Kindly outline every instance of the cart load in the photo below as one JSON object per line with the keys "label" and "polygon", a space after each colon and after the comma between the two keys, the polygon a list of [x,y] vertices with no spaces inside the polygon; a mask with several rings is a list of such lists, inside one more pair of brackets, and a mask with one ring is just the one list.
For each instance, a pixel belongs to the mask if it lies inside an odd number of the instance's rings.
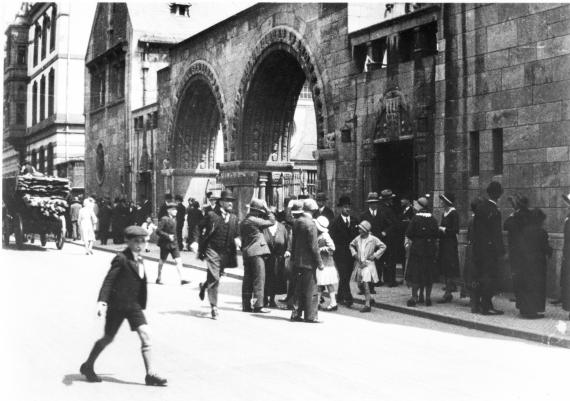
{"label": "cart load", "polygon": [[30,207],[39,208],[40,213],[44,216],[49,217],[58,217],[65,214],[68,204],[66,199],[70,192],[69,180],[64,178],[41,176],[34,176],[29,174],[18,176],[16,182],[16,194],[21,196],[26,206]]}

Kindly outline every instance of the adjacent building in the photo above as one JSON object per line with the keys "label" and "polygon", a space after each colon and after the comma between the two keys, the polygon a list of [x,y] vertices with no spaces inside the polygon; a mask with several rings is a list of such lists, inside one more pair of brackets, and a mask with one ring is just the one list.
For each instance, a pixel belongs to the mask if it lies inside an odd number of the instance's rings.
{"label": "adjacent building", "polygon": [[24,3],[14,22],[7,29],[7,47],[11,56],[5,60],[5,118],[3,162],[4,175],[16,174],[18,164],[27,159],[40,171],[46,174],[70,178],[72,187],[78,192],[84,189],[84,151],[83,80],[85,45],[92,14],[92,6],[75,2],[55,3]]}

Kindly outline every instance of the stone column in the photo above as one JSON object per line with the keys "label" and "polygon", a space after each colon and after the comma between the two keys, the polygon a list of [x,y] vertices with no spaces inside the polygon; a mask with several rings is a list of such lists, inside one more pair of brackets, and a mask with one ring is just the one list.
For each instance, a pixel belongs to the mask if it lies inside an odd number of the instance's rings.
{"label": "stone column", "polygon": [[268,179],[267,175],[265,174],[261,174],[260,173],[258,182],[259,190],[259,198],[262,200],[266,200],[266,190]]}

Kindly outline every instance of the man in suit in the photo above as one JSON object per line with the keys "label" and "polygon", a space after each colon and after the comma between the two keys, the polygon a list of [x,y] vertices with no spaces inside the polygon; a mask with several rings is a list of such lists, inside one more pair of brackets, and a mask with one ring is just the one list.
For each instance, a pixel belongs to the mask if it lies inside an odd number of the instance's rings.
{"label": "man in suit", "polygon": [[334,259],[339,275],[339,287],[337,297],[337,302],[342,303],[349,307],[352,306],[353,300],[350,288],[350,279],[354,267],[354,263],[349,246],[352,240],[359,234],[358,229],[359,220],[351,214],[351,199],[347,196],[341,196],[337,205],[341,210],[341,214],[334,219],[329,231],[335,245]]}
{"label": "man in suit", "polygon": [[207,204],[205,205],[203,209],[204,215],[206,215],[210,212],[213,211],[216,207],[217,202],[218,198],[216,196],[212,195],[214,194],[210,191],[206,193]]}
{"label": "man in suit", "polygon": [[168,212],[167,211],[168,204],[172,203],[172,195],[168,193],[164,195],[164,201],[162,205],[160,206],[158,216],[159,221],[162,217],[167,216]]}
{"label": "man in suit", "polygon": [[176,224],[176,235],[178,243],[178,248],[181,252],[184,248],[183,239],[183,232],[184,224],[186,216],[186,208],[183,203],[183,199],[181,195],[175,195],[175,201],[177,205]]}
{"label": "man in suit", "polygon": [[177,203],[170,203],[166,205],[167,215],[162,217],[159,221],[156,232],[158,236],[158,245],[160,249],[158,268],[158,275],[156,280],[156,284],[163,284],[161,278],[163,266],[170,254],[175,262],[181,285],[189,284],[189,280],[184,280],[182,276],[182,270],[183,264],[178,245],[177,232],[177,223],[176,219],[178,207]]}
{"label": "man in suit", "polygon": [[100,237],[101,245],[106,245],[109,237],[109,230],[111,223],[112,213],[113,211],[110,198],[105,197],[102,202],[99,214],[99,233]]}
{"label": "man in suit", "polygon": [[487,315],[500,315],[504,312],[495,309],[492,304],[492,300],[499,277],[499,262],[505,252],[502,234],[502,218],[497,206],[497,202],[503,193],[503,189],[500,183],[492,181],[487,188],[487,193],[489,198],[480,203],[475,211],[473,223],[473,259],[475,266],[475,278],[479,285],[474,288],[472,300],[472,312]]}
{"label": "man in suit", "polygon": [[146,220],[146,219],[152,215],[152,205],[145,195],[141,196],[140,208],[138,209],[137,224],[138,225],[142,225]]}
{"label": "man in suit", "polygon": [[[272,226],[274,223],[267,219],[268,212],[264,202],[260,199],[253,198],[249,206],[249,212],[240,225],[240,234],[242,245],[242,251],[244,267],[244,274],[242,282],[242,309],[245,312],[266,313],[270,312],[264,307],[265,265],[266,260],[270,254],[270,251],[263,233],[263,230]],[[253,309],[252,306],[252,295],[254,299]]]}
{"label": "man in suit", "polygon": [[206,281],[200,284],[199,298],[203,300],[207,291],[210,304],[212,320],[218,318],[218,296],[219,280],[225,268],[237,268],[237,248],[241,248],[241,241],[239,237],[239,228],[237,216],[232,213],[235,199],[230,190],[223,190],[215,208],[204,217],[199,225],[195,227],[194,238],[199,239],[199,243],[195,242],[191,245],[191,249],[198,254],[199,260],[205,260],[208,268]]}
{"label": "man in suit", "polygon": [[[367,205],[367,210],[360,215],[360,221],[369,221],[372,227],[371,234],[382,240],[383,236],[382,232],[383,224],[380,213],[378,209],[380,200],[377,192],[370,192],[365,202]],[[381,260],[375,260],[375,262],[379,278],[380,279],[377,285],[380,286],[383,284],[381,280],[383,268]],[[371,294],[375,294],[374,285],[373,283],[369,283]],[[359,292],[364,293],[362,287]]]}
{"label": "man in suit", "polygon": [[194,230],[200,223],[204,215],[202,213],[199,202],[192,198],[189,198],[188,201],[187,218],[188,240],[187,242],[188,250],[191,250],[190,245],[194,242],[198,241],[198,238],[194,238]]}
{"label": "man in suit", "polygon": [[334,213],[326,204],[328,199],[326,194],[322,192],[321,192],[316,195],[316,200],[318,207],[318,209],[314,217],[315,219],[320,216],[324,216],[325,217],[329,220],[329,223],[332,223],[334,219]]}
{"label": "man in suit", "polygon": [[156,374],[152,365],[151,340],[148,325],[143,311],[146,307],[147,301],[147,283],[145,270],[141,252],[145,247],[147,232],[140,226],[128,226],[124,232],[128,247],[114,257],[111,263],[111,267],[104,280],[98,298],[98,316],[102,316],[106,310],[104,336],[96,341],[88,358],[80,367],[81,374],[85,376],[88,382],[99,382],[103,380],[94,372],[94,363],[102,351],[112,342],[122,323],[126,318],[132,331],[136,331],[140,337],[142,355],[146,370],[145,384],[151,386],[166,386],[167,380]]}
{"label": "man in suit", "polygon": [[318,234],[316,226],[313,220],[314,213],[319,209],[316,203],[313,199],[305,199],[303,202],[303,213],[294,223],[293,227],[292,258],[292,262],[297,275],[296,288],[295,295],[297,304],[291,316],[291,321],[302,321],[302,316],[304,313],[304,321],[311,323],[318,323],[318,303],[319,299],[317,290],[316,273],[316,269],[323,269],[323,263],[321,258],[317,240]]}
{"label": "man in suit", "polygon": [[380,204],[378,209],[381,223],[381,237],[377,237],[384,242],[387,247],[386,251],[382,256],[380,260],[382,267],[382,274],[384,279],[384,283],[391,287],[395,287],[399,285],[396,279],[396,268],[397,250],[399,237],[398,232],[398,219],[392,207],[392,202],[396,195],[389,189],[385,189],[381,191]]}
{"label": "man in suit", "polygon": [[79,232],[78,223],[79,211],[81,210],[82,206],[77,197],[74,197],[71,204],[70,209],[70,217],[72,225],[72,234],[73,240],[78,240],[79,238]]}

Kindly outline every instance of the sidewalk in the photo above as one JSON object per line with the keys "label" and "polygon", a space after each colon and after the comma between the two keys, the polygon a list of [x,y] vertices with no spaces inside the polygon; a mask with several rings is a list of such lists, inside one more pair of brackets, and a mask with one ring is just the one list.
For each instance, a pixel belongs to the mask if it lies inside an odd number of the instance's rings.
{"label": "sidewalk", "polygon": [[[443,294],[442,284],[435,284],[432,296],[433,306],[429,307],[422,305],[412,308],[406,306],[406,302],[412,292],[404,285],[395,288],[381,287],[375,289],[377,293],[374,297],[377,308],[404,313],[441,322],[512,337],[534,341],[546,344],[570,348],[570,324],[568,312],[563,311],[559,306],[552,306],[547,299],[545,318],[536,320],[526,320],[520,318],[514,303],[510,301],[512,294],[500,294],[494,298],[494,304],[496,308],[505,312],[503,316],[486,316],[470,313],[469,298],[459,299],[458,293],[454,293],[454,298],[452,302],[447,304],[436,304]],[[206,270],[205,263],[197,259],[195,253],[182,251],[182,257],[185,267]],[[237,258],[239,263],[238,268],[226,270],[226,276],[240,280],[243,276],[243,268],[241,258]],[[111,252],[116,252],[124,249],[124,245],[109,244],[103,247],[98,240],[93,249]],[[159,248],[154,244],[149,244],[150,251],[143,256],[151,261],[159,261]],[[363,304],[365,297],[358,295],[357,285],[352,284],[352,289],[356,304]],[[377,310],[372,313],[382,313]],[[169,259],[168,263],[174,263]]]}

